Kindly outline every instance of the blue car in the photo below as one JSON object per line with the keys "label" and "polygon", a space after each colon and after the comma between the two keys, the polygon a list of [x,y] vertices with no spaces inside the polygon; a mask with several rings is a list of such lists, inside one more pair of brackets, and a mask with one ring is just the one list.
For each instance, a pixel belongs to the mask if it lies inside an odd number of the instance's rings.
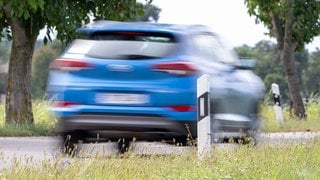
{"label": "blue car", "polygon": [[235,53],[226,47],[218,36],[207,27],[200,25],[183,25],[137,22],[120,22],[98,21],[78,28],[78,37],[71,43],[63,54],[51,63],[47,91],[49,96],[53,101],[52,110],[59,120],[61,136],[63,140],[68,139],[68,147],[72,147],[81,140],[82,142],[93,141],[104,141],[124,139],[128,141],[133,139],[140,140],[175,142],[186,144],[189,140],[196,139],[197,133],[197,79],[202,75],[207,73],[210,77],[210,103],[212,139],[218,139],[251,136],[250,132],[257,131],[259,127],[258,106],[264,95],[265,88],[263,82],[250,69],[250,61],[238,58]]}

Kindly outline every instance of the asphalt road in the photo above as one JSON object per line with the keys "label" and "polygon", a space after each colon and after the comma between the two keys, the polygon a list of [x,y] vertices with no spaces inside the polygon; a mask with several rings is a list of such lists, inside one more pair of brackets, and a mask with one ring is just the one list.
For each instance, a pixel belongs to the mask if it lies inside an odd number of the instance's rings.
{"label": "asphalt road", "polygon": [[[17,161],[18,163],[36,164],[44,160],[54,161],[57,157],[61,157],[59,137],[4,137],[0,139],[0,169],[5,167],[16,166]],[[261,134],[259,141],[259,145],[280,145],[288,143],[297,144],[304,144],[309,143],[320,142],[320,132],[295,132],[291,133],[281,133]],[[171,154],[175,153],[180,154],[186,151],[190,151],[192,147],[179,147],[161,143],[159,142],[150,143],[144,142],[136,142],[131,145],[130,152],[138,154]],[[100,143],[98,144],[83,144],[78,147],[77,155],[75,156],[82,158],[104,156],[117,155],[117,143]],[[216,144],[215,147],[220,148],[236,148],[240,145],[232,144]]]}

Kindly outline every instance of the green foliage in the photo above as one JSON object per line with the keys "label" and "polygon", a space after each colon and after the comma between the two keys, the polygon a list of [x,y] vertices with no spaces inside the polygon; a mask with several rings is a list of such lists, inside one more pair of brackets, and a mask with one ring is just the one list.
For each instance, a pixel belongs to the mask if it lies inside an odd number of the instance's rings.
{"label": "green foliage", "polygon": [[263,80],[264,80],[265,84],[266,84],[268,89],[271,89],[272,84],[274,83],[278,85],[280,90],[281,96],[281,101],[285,101],[280,103],[284,103],[288,101],[289,97],[288,91],[288,87],[287,85],[285,76],[283,76],[280,74],[274,73],[270,73],[265,76]]}
{"label": "green foliage", "polygon": [[11,8],[15,11],[11,11],[11,14],[12,16],[21,17],[25,20],[27,20],[31,17],[33,13],[37,13],[37,11],[42,10],[43,10],[44,6],[44,0],[33,0],[23,1],[15,0],[11,0]]}
{"label": "green foliage", "polygon": [[2,0],[0,3],[0,30],[6,30],[7,34],[2,34],[2,36],[9,35],[11,31],[8,22],[8,18],[18,18],[19,20],[30,35],[38,34],[41,28],[47,28],[47,32],[44,41],[52,40],[51,36],[55,30],[58,31],[57,39],[69,41],[74,37],[74,31],[85,23],[89,23],[92,20],[96,20],[103,19],[120,21],[133,20],[139,15],[143,15],[144,11],[143,8],[143,4],[135,2],[137,0],[119,0],[97,1],[80,1],[58,0],[51,0],[47,1],[41,0],[31,0],[27,1],[15,0]]}
{"label": "green foliage", "polygon": [[[259,41],[254,47],[250,47],[246,45],[240,46],[235,49],[240,56],[245,57],[249,57],[253,58],[257,60],[257,65],[253,70],[258,76],[262,78],[267,88],[270,88],[272,83],[275,83],[279,85],[283,101],[287,102],[289,98],[289,89],[287,83],[286,75],[283,68],[283,64],[280,58],[280,53],[276,45],[269,41]],[[310,54],[306,51],[297,52],[294,54],[298,77],[299,77],[299,81],[303,84],[302,88],[304,93],[303,96],[308,96],[313,93],[317,93],[319,91],[320,85],[316,80],[320,70],[320,50],[317,51]]]}
{"label": "green foliage", "polygon": [[308,63],[308,67],[303,70],[303,77],[304,87],[308,87],[307,88],[305,91],[307,95],[314,94],[319,94],[320,87],[320,83],[317,79],[319,78],[320,66],[320,49],[318,49],[318,50],[312,53],[309,57]]}
{"label": "green foliage", "polygon": [[[294,0],[293,9],[293,14],[294,18],[292,31],[293,30],[292,38],[294,43],[296,43],[296,50],[303,50],[305,44],[312,42],[314,37],[320,34],[320,21],[319,17],[320,11],[320,3],[315,0]],[[274,33],[275,27],[273,26],[278,26],[278,32],[280,36],[284,37],[285,27],[285,23],[288,10],[287,4],[287,0],[245,0],[245,3],[248,9],[248,14],[256,17],[256,23],[263,23],[269,30],[269,35],[274,37],[278,36]],[[274,24],[274,19],[277,19],[279,24]]]}
{"label": "green foliage", "polygon": [[44,14],[43,22],[47,25],[48,29],[46,37],[50,39],[50,34],[53,28],[58,31],[57,38],[61,40],[69,41],[74,38],[74,33],[76,29],[80,27],[84,24],[88,23],[92,20],[102,20],[123,21],[134,20],[138,15],[142,15],[144,13],[142,4],[135,1],[137,0],[123,0],[93,1],[87,1],[84,3],[80,1],[75,1],[57,0],[55,1],[48,1],[45,3]]}
{"label": "green foliage", "polygon": [[159,14],[161,11],[161,9],[151,4],[146,4],[148,5],[144,6],[144,14],[143,16],[139,16],[137,17],[137,21],[149,21],[151,20],[157,22],[159,18]]}
{"label": "green foliage", "polygon": [[48,45],[43,45],[38,48],[35,52],[33,57],[32,78],[32,94],[33,98],[43,98],[45,95],[45,93],[47,82],[49,71],[49,66],[51,62],[61,54],[61,48],[58,47],[63,45],[57,40],[52,43],[52,44]]}
{"label": "green foliage", "polygon": [[292,102],[295,116],[303,118],[305,111],[302,100],[300,80],[296,70],[293,54],[294,51],[298,52],[304,50],[304,45],[312,41],[314,37],[320,34],[320,25],[319,27],[320,19],[319,15],[320,13],[320,3],[314,0],[306,0],[302,1],[292,0],[272,0],[268,1],[264,0],[245,0],[245,3],[248,9],[248,13],[256,17],[257,23],[262,22],[269,30],[269,35],[276,38],[278,47],[281,52],[281,59],[284,64],[284,68],[287,78],[290,96],[290,101]]}
{"label": "green foliage", "polygon": [[251,57],[257,60],[257,64],[253,71],[263,80],[265,84],[267,89],[270,89],[272,83],[274,83],[278,84],[281,91],[282,97],[283,99],[287,99],[289,95],[287,92],[288,92],[288,87],[287,85],[284,71],[282,67],[282,63],[280,60],[280,54],[278,49],[275,44],[269,41],[260,41],[253,47],[246,46],[246,45],[236,48],[237,53],[238,52],[239,56],[242,56]]}

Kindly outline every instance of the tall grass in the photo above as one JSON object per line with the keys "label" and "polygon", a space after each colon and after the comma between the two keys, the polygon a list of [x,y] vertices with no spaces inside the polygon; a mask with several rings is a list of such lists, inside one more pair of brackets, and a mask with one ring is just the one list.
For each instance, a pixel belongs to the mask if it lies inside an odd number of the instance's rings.
{"label": "tall grass", "polygon": [[304,119],[300,119],[290,114],[290,109],[286,106],[282,108],[283,116],[283,123],[280,123],[276,120],[275,115],[274,107],[269,105],[268,106],[265,102],[261,107],[262,129],[262,131],[267,132],[277,132],[282,131],[280,132],[286,131],[284,132],[301,131],[319,131],[320,129],[320,103],[314,102],[307,104],[306,107],[306,111],[307,117]]}
{"label": "tall grass", "polygon": [[170,155],[162,156],[156,155],[144,156],[140,156],[128,153],[123,157],[115,156],[91,158],[75,158],[71,160],[63,159],[58,159],[54,162],[44,161],[37,166],[28,166],[17,162],[13,167],[0,170],[0,179],[78,179],[181,179],[318,179],[320,172],[319,163],[320,165],[320,147],[319,143],[307,145],[295,145],[273,146],[255,147],[243,145],[236,149],[229,149],[213,147],[209,156],[205,159],[201,161],[197,160],[196,150],[178,155]]}
{"label": "tall grass", "polygon": [[33,106],[34,121],[34,125],[25,125],[21,126],[17,125],[11,125],[5,124],[5,106],[4,104],[0,104],[0,136],[50,136],[57,135],[57,120],[52,113],[48,110],[49,104],[49,102],[41,100],[37,101],[34,101],[32,106]]}

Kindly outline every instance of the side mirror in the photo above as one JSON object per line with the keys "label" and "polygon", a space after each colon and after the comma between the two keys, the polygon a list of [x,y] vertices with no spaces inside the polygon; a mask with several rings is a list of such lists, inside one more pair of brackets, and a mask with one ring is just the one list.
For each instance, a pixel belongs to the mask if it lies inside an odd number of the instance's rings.
{"label": "side mirror", "polygon": [[257,64],[257,60],[255,59],[243,57],[241,57],[240,59],[239,57],[239,62],[240,62],[238,66],[239,69],[245,69],[249,70],[253,69],[256,65]]}

